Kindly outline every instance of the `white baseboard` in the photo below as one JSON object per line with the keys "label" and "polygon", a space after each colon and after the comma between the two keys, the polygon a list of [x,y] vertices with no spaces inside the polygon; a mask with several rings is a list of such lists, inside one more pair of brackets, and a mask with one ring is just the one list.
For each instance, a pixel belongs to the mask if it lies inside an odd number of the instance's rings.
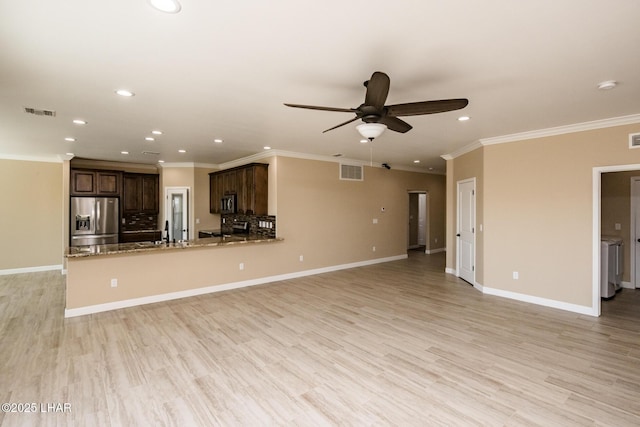
{"label": "white baseboard", "polygon": [[279,281],[308,276],[352,268],[406,259],[408,254],[401,255],[333,266],[266,277],[243,281],[211,286],[157,295],[88,306],[69,309],[65,309],[65,318],[73,317],[119,309],[147,304],[167,301],[200,295],[258,285]]}
{"label": "white baseboard", "polygon": [[571,312],[593,316],[598,316],[593,307],[591,307],[567,303],[565,302],[554,300],[508,291],[483,286],[481,291],[485,294],[496,296],[544,306],[563,310]]}
{"label": "white baseboard", "polygon": [[445,273],[450,274],[451,274],[457,277],[458,276],[457,271],[456,269],[449,268],[445,268]]}
{"label": "white baseboard", "polygon": [[624,280],[621,284],[622,288],[631,289],[635,289],[635,287],[629,282],[625,282]]}
{"label": "white baseboard", "polygon": [[446,252],[446,248],[442,247],[444,248],[438,248],[425,250],[425,253],[428,254],[433,254],[442,252]]}
{"label": "white baseboard", "polygon": [[49,271],[56,270],[62,270],[64,266],[60,265],[50,265],[48,266],[43,266],[29,267],[13,269],[8,269],[0,270],[0,275],[6,275],[19,274],[37,272]]}

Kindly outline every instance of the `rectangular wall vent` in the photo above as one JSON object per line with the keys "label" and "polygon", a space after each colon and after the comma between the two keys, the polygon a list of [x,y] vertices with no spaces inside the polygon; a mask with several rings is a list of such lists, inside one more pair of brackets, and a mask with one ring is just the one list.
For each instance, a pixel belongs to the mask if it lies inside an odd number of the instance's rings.
{"label": "rectangular wall vent", "polygon": [[340,164],[340,180],[346,180],[363,181],[363,169],[361,165],[356,165]]}
{"label": "rectangular wall vent", "polygon": [[25,113],[40,116],[51,117],[55,117],[57,113],[53,110],[38,109],[29,107],[24,107],[24,109]]}
{"label": "rectangular wall vent", "polygon": [[629,144],[630,148],[640,148],[640,133],[636,133],[634,134],[630,134],[629,137]]}

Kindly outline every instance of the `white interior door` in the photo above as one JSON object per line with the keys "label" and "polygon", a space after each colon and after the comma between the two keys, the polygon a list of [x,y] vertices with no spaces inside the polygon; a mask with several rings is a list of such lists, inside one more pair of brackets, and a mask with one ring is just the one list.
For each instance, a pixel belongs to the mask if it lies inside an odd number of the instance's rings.
{"label": "white interior door", "polygon": [[475,286],[475,178],[470,180],[458,181],[458,226],[457,239],[458,243],[457,248],[457,271],[459,277]]}
{"label": "white interior door", "polygon": [[184,187],[169,187],[165,189],[166,194],[165,203],[166,208],[165,217],[168,222],[169,230],[169,239],[172,241],[189,240],[189,234],[188,188]]}

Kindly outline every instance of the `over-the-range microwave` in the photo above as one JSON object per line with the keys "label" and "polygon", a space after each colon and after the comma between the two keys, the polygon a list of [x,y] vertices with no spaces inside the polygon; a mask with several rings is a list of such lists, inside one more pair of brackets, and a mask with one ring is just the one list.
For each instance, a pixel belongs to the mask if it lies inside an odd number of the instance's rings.
{"label": "over-the-range microwave", "polygon": [[230,194],[232,195],[224,195],[221,199],[221,206],[220,213],[223,214],[233,214],[237,213],[236,210],[236,197],[238,197],[234,194]]}

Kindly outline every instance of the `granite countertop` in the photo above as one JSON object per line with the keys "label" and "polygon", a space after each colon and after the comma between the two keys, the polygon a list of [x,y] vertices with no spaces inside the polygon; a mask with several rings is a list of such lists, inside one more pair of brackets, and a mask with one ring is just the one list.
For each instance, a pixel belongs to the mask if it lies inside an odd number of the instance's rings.
{"label": "granite countertop", "polygon": [[192,248],[213,247],[274,242],[285,240],[279,237],[273,238],[257,235],[226,235],[222,237],[203,238],[168,244],[164,243],[157,244],[152,242],[143,242],[114,244],[96,245],[76,247],[68,247],[66,255],[67,258],[75,258],[132,253],[138,253],[155,252],[169,250],[182,250]]}

